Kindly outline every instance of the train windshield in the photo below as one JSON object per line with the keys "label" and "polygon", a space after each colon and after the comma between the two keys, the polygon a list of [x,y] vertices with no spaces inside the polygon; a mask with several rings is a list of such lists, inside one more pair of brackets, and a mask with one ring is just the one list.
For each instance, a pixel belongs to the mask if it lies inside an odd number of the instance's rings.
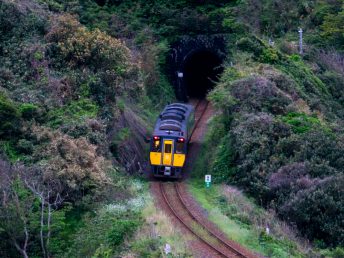
{"label": "train windshield", "polygon": [[176,153],[178,154],[183,153],[184,143],[185,142],[177,142],[176,145]]}
{"label": "train windshield", "polygon": [[155,152],[159,152],[161,151],[161,147],[160,140],[154,140],[153,142],[152,151]]}

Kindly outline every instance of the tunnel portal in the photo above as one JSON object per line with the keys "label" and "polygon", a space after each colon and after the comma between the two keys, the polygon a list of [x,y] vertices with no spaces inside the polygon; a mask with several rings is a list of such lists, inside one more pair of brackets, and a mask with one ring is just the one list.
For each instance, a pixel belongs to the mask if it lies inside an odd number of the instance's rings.
{"label": "tunnel portal", "polygon": [[218,35],[183,36],[171,45],[171,49],[167,61],[167,73],[174,88],[176,97],[179,101],[187,102],[191,98],[204,98],[207,94],[215,85],[223,70],[222,64],[226,57],[227,35],[218,34]]}
{"label": "tunnel portal", "polygon": [[186,94],[188,98],[205,98],[207,94],[214,86],[223,70],[221,65],[222,61],[218,56],[211,52],[206,50],[198,51],[194,53],[190,54],[190,56],[186,58],[185,63],[183,68],[184,84]]}

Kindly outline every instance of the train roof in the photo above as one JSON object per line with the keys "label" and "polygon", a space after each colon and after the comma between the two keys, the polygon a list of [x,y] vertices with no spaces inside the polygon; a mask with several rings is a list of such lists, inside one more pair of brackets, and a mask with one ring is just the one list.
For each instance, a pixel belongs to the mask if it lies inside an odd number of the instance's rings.
{"label": "train roof", "polygon": [[162,135],[166,135],[176,136],[187,137],[187,122],[189,117],[194,111],[194,107],[191,105],[180,103],[172,103],[174,104],[167,105],[164,109],[160,114],[155,126],[154,133],[152,134],[161,136]]}

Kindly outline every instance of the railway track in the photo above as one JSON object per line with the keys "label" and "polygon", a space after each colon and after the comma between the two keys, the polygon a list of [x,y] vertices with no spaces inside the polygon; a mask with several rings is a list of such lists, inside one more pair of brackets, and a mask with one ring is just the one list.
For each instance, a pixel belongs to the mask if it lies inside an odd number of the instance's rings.
{"label": "railway track", "polygon": [[[174,221],[178,221],[183,228],[198,240],[192,244],[192,250],[197,254],[196,257],[245,257],[249,258],[254,257],[258,257],[236,243],[227,239],[215,225],[210,222],[196,209],[190,206],[188,196],[183,187],[183,184],[178,182],[156,182],[153,186],[157,199],[165,210],[170,214]],[[193,99],[189,102],[195,107],[195,125],[189,139],[190,145],[190,151],[188,154],[188,163],[184,169],[187,171],[191,171],[191,165],[195,159],[200,148],[203,136],[206,130],[206,123],[212,113],[212,108],[207,100],[197,100]]]}
{"label": "railway track", "polygon": [[196,105],[195,106],[195,120],[196,120],[193,131],[192,132],[189,139],[191,140],[194,133],[197,129],[208,107],[209,103],[209,101],[202,99],[203,100],[198,100]]}
{"label": "railway track", "polygon": [[180,189],[180,183],[175,182],[167,183],[160,182],[159,187],[160,195],[162,196],[165,203],[172,214],[182,225],[184,227],[211,250],[214,253],[221,257],[255,257],[257,256],[249,255],[235,247],[216,233],[192,213],[182,196]]}

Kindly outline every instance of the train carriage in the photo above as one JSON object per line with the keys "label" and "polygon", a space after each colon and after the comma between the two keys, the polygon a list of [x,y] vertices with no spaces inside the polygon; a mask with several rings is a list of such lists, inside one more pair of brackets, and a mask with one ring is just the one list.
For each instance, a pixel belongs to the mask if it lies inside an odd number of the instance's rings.
{"label": "train carriage", "polygon": [[159,116],[154,129],[153,136],[150,141],[150,159],[151,171],[154,176],[159,177],[181,178],[184,165],[185,165],[188,148],[188,144],[194,127],[194,107],[190,105],[179,103],[175,103],[173,104],[167,105]]}

